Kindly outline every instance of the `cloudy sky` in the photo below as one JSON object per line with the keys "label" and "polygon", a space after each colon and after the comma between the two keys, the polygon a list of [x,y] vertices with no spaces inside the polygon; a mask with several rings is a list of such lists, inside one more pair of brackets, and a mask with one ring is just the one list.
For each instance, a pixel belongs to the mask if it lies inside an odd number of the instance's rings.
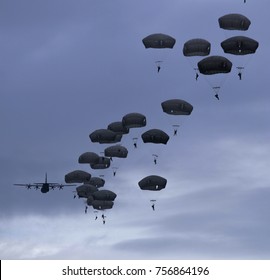
{"label": "cloudy sky", "polygon": [[[270,48],[268,26],[269,1],[235,0],[139,0],[135,1],[119,0],[110,1],[90,0],[2,0],[0,6],[1,55],[0,80],[1,173],[0,216],[0,259],[270,259],[269,223],[270,203],[270,154],[268,65]],[[105,212],[106,224],[102,224],[101,216],[96,220],[92,208],[85,215],[83,199],[73,199],[73,187],[46,193],[13,186],[14,183],[42,182],[47,171],[49,181],[64,183],[64,174],[77,169],[88,171],[94,176],[103,175],[106,181],[104,188],[117,192],[114,208]],[[147,116],[147,128],[131,129],[120,143],[129,149],[128,159],[114,159],[112,166],[118,167],[116,177],[112,176],[112,169],[96,171],[78,163],[79,154],[88,151],[100,153],[109,145],[92,144],[88,136],[94,130],[107,127],[109,123],[121,120],[124,115],[131,112],[139,112]],[[199,59],[188,59],[182,55],[183,43],[192,38],[203,38],[211,42],[211,54],[225,56],[233,62],[233,69],[229,75],[200,76],[196,82],[193,67]],[[224,54],[219,42],[240,33],[235,31],[224,31],[218,27],[218,18],[229,13],[242,13],[252,21],[249,30],[241,34],[257,40],[260,45],[255,55],[239,57]],[[164,114],[159,103],[172,98],[184,99],[194,106],[193,114],[183,117],[174,117]],[[153,33],[164,33],[175,37],[176,43],[172,50],[145,49],[141,39]],[[152,173],[168,179],[166,189],[154,194],[139,189],[138,181]],[[140,134],[151,128],[161,128],[171,136],[167,145],[142,144]],[[211,85],[222,84],[219,101],[215,99]],[[237,77],[237,64],[245,66],[242,82]],[[155,60],[163,60],[160,74],[156,71]],[[156,211],[152,211],[149,199],[157,198]],[[180,125],[177,137],[172,135],[174,123]],[[138,150],[133,147],[132,137],[138,137]],[[154,166],[152,154],[158,154],[158,164]]]}

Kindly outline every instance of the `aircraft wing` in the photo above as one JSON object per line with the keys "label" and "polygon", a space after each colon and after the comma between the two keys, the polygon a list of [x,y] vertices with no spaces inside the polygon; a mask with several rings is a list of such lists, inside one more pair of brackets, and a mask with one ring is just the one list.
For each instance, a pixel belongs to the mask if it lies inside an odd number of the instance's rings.
{"label": "aircraft wing", "polygon": [[23,186],[27,188],[27,189],[31,189],[33,186],[36,190],[37,189],[41,188],[41,185],[37,184],[13,184],[16,186]]}
{"label": "aircraft wing", "polygon": [[74,184],[65,184],[53,183],[49,183],[49,187],[52,189],[58,188],[59,189],[63,189],[63,187],[72,186],[77,186]]}

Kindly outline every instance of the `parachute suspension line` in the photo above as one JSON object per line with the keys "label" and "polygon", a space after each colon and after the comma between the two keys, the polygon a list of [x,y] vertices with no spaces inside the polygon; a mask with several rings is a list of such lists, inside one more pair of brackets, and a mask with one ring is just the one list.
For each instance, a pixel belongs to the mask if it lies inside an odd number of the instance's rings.
{"label": "parachute suspension line", "polygon": [[185,56],[185,57],[188,62],[190,66],[195,72],[195,79],[197,82],[199,75],[199,71],[198,67],[195,67],[193,63],[191,61],[190,56],[189,58]]}
{"label": "parachute suspension line", "polygon": [[212,88],[216,94],[218,94],[221,87],[219,86],[213,86]]}
{"label": "parachute suspension line", "polygon": [[251,61],[253,56],[252,55],[251,53],[249,56],[248,54],[248,58],[246,62],[245,64],[244,62],[244,66],[236,66],[236,67],[238,70],[238,74],[237,74],[240,80],[242,79],[242,73],[245,68],[249,65]]}
{"label": "parachute suspension line", "polygon": [[218,93],[220,89],[220,85],[216,86],[213,86],[213,85],[206,76],[205,78],[205,82],[206,81],[210,88],[212,88],[213,92],[214,90],[215,96],[216,97],[218,97]]}
{"label": "parachute suspension line", "polygon": [[216,74],[219,75],[225,75],[224,79],[221,80],[218,85],[213,85],[213,82],[212,84],[206,76],[205,79],[209,86],[211,87],[215,94],[214,96],[219,100],[219,95],[218,95],[221,88],[226,81],[228,77],[228,73],[224,74]]}

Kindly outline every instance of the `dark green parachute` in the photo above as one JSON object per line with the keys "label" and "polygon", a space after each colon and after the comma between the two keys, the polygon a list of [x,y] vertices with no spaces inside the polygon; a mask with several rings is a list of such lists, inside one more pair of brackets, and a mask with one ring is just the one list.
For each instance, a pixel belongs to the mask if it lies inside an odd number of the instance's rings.
{"label": "dark green parachute", "polygon": [[114,201],[117,196],[113,191],[107,190],[99,190],[101,191],[94,192],[92,195],[94,199],[95,200],[112,201]]}
{"label": "dark green parachute", "polygon": [[99,129],[97,130],[96,130],[89,135],[90,138],[93,143],[97,142],[102,144],[105,143],[115,143],[121,141],[122,135],[116,133],[108,129]]}
{"label": "dark green parachute", "polygon": [[115,145],[113,146],[107,147],[104,151],[104,155],[107,157],[111,157],[126,158],[128,154],[128,149],[123,146],[119,145]]}
{"label": "dark green parachute", "polygon": [[158,191],[159,191],[165,188],[167,183],[167,180],[164,178],[160,176],[155,175],[151,175],[144,178],[138,183],[139,187],[143,190]]}
{"label": "dark green parachute", "polygon": [[97,187],[87,183],[84,184],[79,186],[76,189],[77,194],[79,198],[84,197],[82,198],[87,198],[92,194],[97,191],[98,191],[98,188]]}
{"label": "dark green parachute", "polygon": [[146,126],[146,118],[143,114],[137,113],[129,113],[122,118],[122,122],[123,126],[127,127],[128,128],[135,128],[142,127]]}
{"label": "dark green parachute", "polygon": [[79,157],[78,162],[82,164],[93,164],[98,163],[99,159],[99,155],[93,152],[86,152],[82,154]]}
{"label": "dark green parachute", "polygon": [[167,143],[169,139],[170,138],[168,134],[163,131],[159,129],[150,129],[142,134],[141,137],[144,143],[164,144],[168,144]]}
{"label": "dark green parachute", "polygon": [[259,45],[259,43],[255,40],[248,37],[242,36],[235,36],[225,40],[221,43],[221,47],[222,47],[225,53],[229,53],[235,55],[244,55],[251,54],[255,53]]}
{"label": "dark green parachute", "polygon": [[226,58],[222,56],[210,56],[206,58],[205,58],[198,62],[198,68],[200,72],[201,73],[205,75],[210,75],[224,73],[229,73],[231,70],[232,66],[232,62]]}
{"label": "dark green parachute", "polygon": [[97,163],[91,164],[90,165],[91,168],[94,169],[105,169],[110,167],[110,158],[105,157],[101,156],[100,158],[99,156],[99,161]]}
{"label": "dark green parachute", "polygon": [[194,39],[192,39],[186,42],[185,43],[183,47],[183,54],[188,57],[191,56],[205,56],[209,55],[211,47],[211,46],[210,42],[204,39],[198,38]]}
{"label": "dark green parachute", "polygon": [[65,182],[68,183],[84,183],[89,182],[91,178],[91,174],[90,174],[87,172],[80,170],[75,170],[71,172],[66,174],[65,177]]}
{"label": "dark green parachute", "polygon": [[92,206],[92,203],[94,200],[93,196],[90,194],[89,193],[88,197],[84,197],[88,199],[86,201],[87,205]]}
{"label": "dark green parachute", "polygon": [[152,34],[144,38],[142,41],[146,49],[147,48],[173,48],[176,42],[176,40],[172,37],[168,35],[160,33],[155,33],[157,34]]}
{"label": "dark green parachute", "polygon": [[249,26],[250,26],[251,22],[246,16],[239,14],[235,14],[235,13],[233,14],[228,14],[221,17],[218,20],[220,28],[228,30],[239,30],[244,31],[248,30]]}
{"label": "dark green parachute", "polygon": [[109,124],[107,128],[108,129],[118,134],[128,134],[129,132],[129,128],[125,127],[121,121],[117,121],[119,122],[114,122]]}
{"label": "dark green parachute", "polygon": [[89,180],[89,184],[90,184],[97,187],[98,188],[103,187],[105,184],[105,180],[103,178],[97,177],[91,177],[90,182]]}
{"label": "dark green parachute", "polygon": [[161,104],[163,111],[164,112],[171,115],[190,115],[193,110],[193,106],[189,103],[183,100],[179,99],[170,99],[172,100],[167,100],[161,103]]}
{"label": "dark green parachute", "polygon": [[92,202],[91,200],[91,205],[94,209],[98,210],[102,210],[111,209],[113,207],[114,203],[113,201],[99,200],[93,200]]}

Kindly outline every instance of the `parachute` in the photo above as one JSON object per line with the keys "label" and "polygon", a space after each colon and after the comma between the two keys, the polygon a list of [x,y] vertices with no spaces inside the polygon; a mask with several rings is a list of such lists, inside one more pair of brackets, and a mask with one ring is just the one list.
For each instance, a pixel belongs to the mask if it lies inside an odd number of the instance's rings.
{"label": "parachute", "polygon": [[232,66],[232,62],[227,59],[227,58],[220,56],[212,56],[205,58],[198,62],[198,68],[200,72],[201,73],[205,75],[210,75],[222,73],[229,73],[231,70]]}
{"label": "parachute", "polygon": [[157,34],[152,34],[144,38],[142,41],[146,49],[147,48],[173,48],[176,42],[176,40],[172,37],[168,35],[160,33],[155,33]]}
{"label": "parachute", "polygon": [[[193,106],[191,104],[184,100],[178,99],[169,99],[171,100],[167,100],[161,103],[162,111],[169,115],[173,115],[177,116],[182,115],[190,115],[193,110]],[[177,134],[179,125],[177,124],[172,124],[174,130],[174,134],[172,135],[176,136]]]}
{"label": "parachute", "polygon": [[101,157],[103,156],[99,157],[99,161],[97,163],[91,164],[90,165],[91,168],[94,169],[105,169],[110,167],[110,159],[106,157]]}
{"label": "parachute", "polygon": [[104,200],[106,201],[100,200],[93,200],[91,203],[91,205],[94,209],[101,210],[111,209],[113,207],[114,203],[113,201],[108,201]]}
{"label": "parachute", "polygon": [[108,125],[107,129],[108,129],[118,134],[128,134],[129,132],[129,128],[125,127],[121,121],[117,122],[114,122]]}
{"label": "parachute", "polygon": [[82,183],[89,182],[91,178],[91,174],[90,174],[87,172],[80,170],[76,170],[71,172],[65,175],[65,182],[68,183]]}
{"label": "parachute", "polygon": [[[144,38],[142,41],[146,49],[150,48],[155,49],[171,49],[173,48],[176,42],[176,40],[172,37],[168,35],[160,33],[155,33],[157,34],[152,34]],[[160,59],[155,60],[155,63],[157,68],[157,72],[159,72],[161,68],[162,59],[158,58]],[[162,50],[162,54],[164,51]],[[158,54],[161,55],[161,53]]]}
{"label": "parachute", "polygon": [[[166,187],[167,181],[166,179],[160,176],[155,175],[151,175],[141,179],[138,183],[138,184],[141,190],[151,191],[151,197],[155,192],[155,194]],[[151,198],[150,200],[152,209],[155,210],[155,205],[156,199]]]}
{"label": "parachute", "polygon": [[92,206],[92,204],[94,200],[92,195],[90,194],[87,198],[86,196],[87,200],[86,201],[87,205]]}
{"label": "parachute", "polygon": [[[232,62],[226,58],[222,56],[210,56],[206,58],[205,58],[198,62],[198,68],[200,72],[201,73],[208,76],[209,75],[222,74],[226,74],[230,72],[232,67]],[[223,83],[225,79],[223,77],[223,79],[217,82],[217,84],[213,85],[213,80],[212,82],[208,81],[212,88],[215,93],[215,97],[219,100],[219,96],[218,94],[221,87],[222,81]]]}
{"label": "parachute", "polygon": [[126,158],[128,154],[128,150],[124,146],[118,145],[114,145],[109,147],[104,150],[104,153],[106,157],[111,157]]}
{"label": "parachute", "polygon": [[78,197],[81,198],[79,197],[87,198],[93,193],[99,190],[98,189],[97,187],[87,183],[84,183],[84,184],[77,187],[76,190]]}
{"label": "parachute", "polygon": [[92,195],[94,199],[95,200],[112,201],[114,201],[117,196],[115,193],[109,190],[101,190],[99,191],[92,194]]}
{"label": "parachute", "polygon": [[246,16],[239,14],[228,14],[219,18],[218,20],[220,28],[227,30],[237,30],[244,31],[248,30],[249,26],[250,26],[251,22]]}
{"label": "parachute", "polygon": [[82,154],[79,157],[78,162],[82,164],[93,164],[98,163],[99,159],[99,155],[93,152],[86,152]]}
{"label": "parachute", "polygon": [[209,55],[211,47],[211,44],[207,40],[199,38],[195,38],[197,39],[192,39],[184,43],[183,50],[184,57],[185,56],[189,57],[192,56],[205,56]]}
{"label": "parachute", "polygon": [[170,137],[163,131],[159,129],[150,129],[142,134],[141,137],[144,143],[164,144],[168,144],[167,143]]}
{"label": "parachute", "polygon": [[[255,40],[245,36],[234,36],[221,42],[221,46],[223,49],[224,53],[228,53],[233,55],[242,56],[255,53],[259,45],[259,43]],[[243,65],[247,64],[247,60],[244,64],[244,60],[240,59],[236,61],[242,66],[239,66],[235,67],[239,70],[238,74],[240,81],[242,78],[242,71],[245,67]]]}
{"label": "parachute", "polygon": [[193,106],[189,103],[183,100],[179,99],[170,99],[172,100],[167,100],[161,103],[161,104],[163,111],[164,112],[171,115],[190,115],[193,109]]}
{"label": "parachute", "polygon": [[90,182],[89,180],[89,184],[90,184],[97,187],[98,188],[103,187],[105,184],[105,180],[99,177],[91,177]]}
{"label": "parachute", "polygon": [[148,176],[139,181],[138,185],[142,190],[159,191],[165,188],[167,183],[167,180],[164,178],[160,176],[155,175],[152,175]]}
{"label": "parachute", "polygon": [[135,128],[142,127],[146,126],[146,118],[143,114],[137,113],[129,113],[122,118],[122,122],[123,126],[127,127],[128,128]]}
{"label": "parachute", "polygon": [[235,55],[244,55],[251,54],[255,53],[259,45],[259,43],[255,40],[248,37],[242,36],[235,36],[225,40],[221,43],[221,47],[222,47],[225,53],[229,53]]}
{"label": "parachute", "polygon": [[100,129],[96,130],[89,135],[90,138],[93,143],[97,142],[101,144],[106,143],[113,143],[120,142],[122,137],[122,135],[116,133],[108,129]]}

